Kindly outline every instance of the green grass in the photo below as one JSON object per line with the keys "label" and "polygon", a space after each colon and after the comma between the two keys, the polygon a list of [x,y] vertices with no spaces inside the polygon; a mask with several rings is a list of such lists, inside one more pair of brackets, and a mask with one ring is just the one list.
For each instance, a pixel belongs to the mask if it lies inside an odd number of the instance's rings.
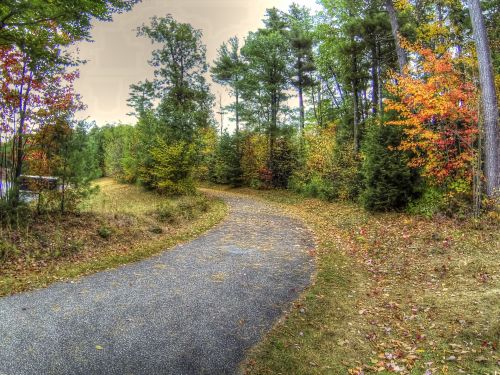
{"label": "green grass", "polygon": [[480,223],[458,222],[443,218],[432,221],[402,214],[390,213],[373,215],[352,204],[330,203],[309,199],[284,191],[255,191],[247,189],[237,189],[231,191],[252,195],[276,204],[293,215],[300,218],[314,231],[317,241],[317,272],[313,285],[306,290],[290,311],[250,353],[243,366],[243,372],[249,374],[368,374],[372,373],[433,374],[493,374],[499,370],[500,302],[500,234],[498,222],[486,220]]}
{"label": "green grass", "polygon": [[[147,192],[136,186],[120,184],[110,179],[102,179],[97,182],[100,188],[99,193],[83,205],[81,214],[62,216],[58,215],[38,217],[31,222],[29,226],[22,228],[2,228],[0,233],[3,244],[8,244],[17,250],[1,263],[0,274],[0,296],[46,286],[54,281],[66,280],[147,258],[178,244],[195,238],[221,221],[227,213],[227,207],[221,200],[199,196],[176,198],[166,198],[151,192]],[[163,221],[160,214],[167,206],[173,220]]]}

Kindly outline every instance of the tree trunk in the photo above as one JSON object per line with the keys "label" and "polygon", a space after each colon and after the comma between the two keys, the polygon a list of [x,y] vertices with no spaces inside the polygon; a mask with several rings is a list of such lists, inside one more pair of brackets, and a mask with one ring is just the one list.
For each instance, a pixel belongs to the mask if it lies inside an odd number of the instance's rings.
{"label": "tree trunk", "polygon": [[304,132],[305,122],[305,113],[304,109],[303,90],[302,85],[300,85],[298,89],[299,99],[300,122],[300,130],[302,136]]}
{"label": "tree trunk", "polygon": [[359,149],[359,122],[358,113],[359,107],[358,94],[356,85],[355,80],[352,81],[353,101],[353,117],[354,145],[354,149],[355,153],[358,153]]}
{"label": "tree trunk", "polygon": [[316,121],[317,126],[320,126],[318,109],[316,105],[315,92],[315,86],[314,84],[311,88],[311,101],[313,109],[314,114]]}
{"label": "tree trunk", "polygon": [[386,0],[385,2],[387,11],[389,15],[391,26],[393,36],[395,43],[398,62],[400,72],[402,73],[407,62],[406,58],[406,54],[400,43],[399,24],[396,11],[392,2],[392,0]]}
{"label": "tree trunk", "polygon": [[379,93],[378,62],[378,56],[377,41],[372,46],[372,51],[371,49],[372,57],[372,64],[371,68],[372,82],[372,114],[377,116],[379,101],[378,97]]}
{"label": "tree trunk", "polygon": [[299,55],[298,62],[298,93],[299,101],[300,123],[300,132],[302,136],[304,132],[305,120],[304,106],[303,93],[303,84],[304,86],[303,77],[303,71],[302,73],[303,66],[301,57]]}
{"label": "tree trunk", "polygon": [[473,27],[474,37],[478,59],[482,103],[484,115],[484,140],[486,191],[488,197],[492,197],[498,195],[500,191],[500,151],[498,121],[498,105],[492,65],[491,53],[486,30],[479,0],[468,0],[469,10]]}
{"label": "tree trunk", "polygon": [[[19,125],[17,131],[17,135],[16,156],[13,155],[12,161],[16,160],[13,166],[14,172],[14,204],[17,205],[20,199],[20,177],[22,173],[24,157],[24,130],[26,119],[26,115],[33,76],[33,72],[30,72],[29,78],[25,92],[23,92],[24,86],[25,84],[24,79],[27,69],[27,62],[25,61],[23,68],[23,76],[20,88],[19,99]],[[16,142],[15,137],[13,142]]]}
{"label": "tree trunk", "polygon": [[236,126],[236,135],[240,134],[239,133],[239,91],[237,88],[235,91],[236,100],[235,103],[236,107],[235,108]]}
{"label": "tree trunk", "polygon": [[274,173],[274,158],[275,144],[277,124],[278,101],[277,97],[277,93],[273,93],[271,97],[271,112],[270,137],[269,141],[270,143],[270,160],[272,168],[271,169]]}

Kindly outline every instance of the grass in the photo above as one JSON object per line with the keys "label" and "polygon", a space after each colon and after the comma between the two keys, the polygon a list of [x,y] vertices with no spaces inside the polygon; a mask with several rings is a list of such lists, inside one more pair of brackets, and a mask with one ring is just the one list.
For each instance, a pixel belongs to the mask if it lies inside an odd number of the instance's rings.
{"label": "grass", "polygon": [[430,220],[394,213],[372,215],[354,205],[306,199],[284,191],[254,191],[247,189],[232,190],[270,201],[305,221],[313,230],[317,239],[317,273],[314,283],[288,313],[249,355],[242,368],[245,374],[391,374],[497,374],[500,363],[499,345],[500,331],[500,234],[498,222],[462,223],[444,218]]}
{"label": "grass", "polygon": [[201,195],[171,199],[163,197],[151,192],[147,192],[136,186],[120,184],[110,178],[98,180],[99,192],[83,204],[80,213],[62,216],[57,214],[33,217],[23,226],[13,227],[5,225],[0,228],[0,296],[45,286],[55,281],[66,280],[140,260],[154,255],[177,244],[191,240],[218,223],[225,217],[227,210],[225,204],[219,200]]}

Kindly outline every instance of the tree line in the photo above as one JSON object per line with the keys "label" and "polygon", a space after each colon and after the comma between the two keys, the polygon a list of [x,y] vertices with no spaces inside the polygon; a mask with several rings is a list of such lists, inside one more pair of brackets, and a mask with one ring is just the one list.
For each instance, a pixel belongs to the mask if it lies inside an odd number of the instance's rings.
{"label": "tree line", "polygon": [[[321,0],[322,10],[315,15],[307,8],[293,4],[286,12],[273,8],[266,10],[261,28],[250,32],[243,41],[233,37],[220,46],[216,60],[209,67],[201,31],[170,16],[153,18],[137,30],[138,37],[148,39],[157,46],[148,62],[154,69],[154,77],[132,85],[129,102],[137,124],[92,129],[85,131],[92,176],[105,174],[167,194],[192,194],[197,180],[260,188],[288,188],[305,195],[323,198],[358,201],[371,210],[405,209],[426,215],[442,212],[465,214],[478,213],[494,201],[500,186],[497,88],[495,84],[500,62],[497,49],[489,47],[498,45],[498,3],[492,0],[463,2],[459,0],[423,1],[412,0]],[[39,97],[44,97],[42,83],[66,92],[65,106],[53,104],[54,110],[32,111],[45,117],[36,118],[29,113],[36,134],[45,125],[53,129],[57,119],[65,118],[71,129],[77,129],[69,120],[79,106],[78,95],[70,94],[73,77],[67,74],[68,66],[76,62],[59,56],[46,58],[57,68],[51,76],[57,83],[41,80]],[[214,99],[206,80],[207,74],[228,90],[234,101],[223,110],[231,114],[235,132],[220,132],[213,113]],[[25,48],[24,39],[3,23],[0,39],[4,41],[2,64],[13,61],[11,54],[25,53],[29,60],[39,61]],[[19,143],[20,134],[25,134],[25,125],[21,125],[15,136],[4,141],[4,156],[10,153],[12,166],[25,158],[11,150],[25,150],[26,143]],[[100,17],[104,19],[113,11],[128,10],[134,2],[102,2],[108,7]],[[61,45],[88,37],[88,24],[83,23],[71,40],[51,42]],[[46,25],[72,35],[64,20]],[[23,136],[33,150],[39,142]],[[9,111],[17,113],[20,103],[18,99]],[[3,117],[13,115],[4,110]]]}

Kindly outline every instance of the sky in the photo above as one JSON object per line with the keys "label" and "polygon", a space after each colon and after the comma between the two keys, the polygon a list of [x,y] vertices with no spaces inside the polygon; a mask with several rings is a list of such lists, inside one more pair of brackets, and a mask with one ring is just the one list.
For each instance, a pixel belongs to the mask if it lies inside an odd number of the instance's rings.
{"label": "sky", "polygon": [[[87,105],[87,109],[79,113],[78,118],[93,120],[99,125],[110,123],[132,123],[136,120],[127,114],[131,110],[126,104],[130,85],[153,77],[153,71],[147,62],[154,47],[145,37],[136,37],[136,28],[144,23],[148,23],[150,17],[171,14],[177,21],[191,23],[194,27],[203,31],[203,40],[207,47],[207,60],[210,64],[216,57],[217,50],[223,42],[236,35],[242,40],[248,33],[261,27],[266,8],[275,7],[285,11],[293,1],[317,11],[319,7],[314,0],[144,0],[127,13],[115,15],[113,22],[95,22],[92,33],[93,43],[84,42],[78,45],[79,57],[87,61],[80,69],[80,78],[75,85],[77,92],[81,94],[83,102]],[[223,87],[211,82],[212,92],[218,97],[221,93],[223,105],[229,104],[230,99]]]}

